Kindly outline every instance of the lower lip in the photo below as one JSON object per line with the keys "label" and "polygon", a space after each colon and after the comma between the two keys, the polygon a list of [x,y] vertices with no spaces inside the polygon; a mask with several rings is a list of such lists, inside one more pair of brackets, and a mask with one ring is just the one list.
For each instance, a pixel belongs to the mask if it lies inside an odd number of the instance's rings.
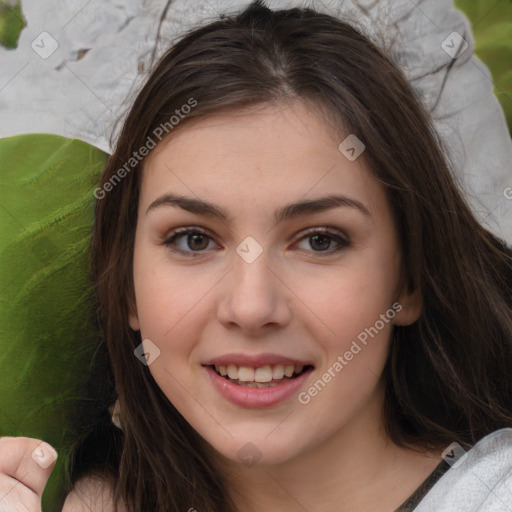
{"label": "lower lip", "polygon": [[206,369],[211,379],[214,386],[221,395],[234,404],[241,406],[256,408],[263,408],[275,405],[285,400],[298,391],[305,383],[314,368],[311,367],[296,378],[284,381],[283,383],[276,386],[265,388],[250,388],[238,385],[233,383],[216,373],[209,365]]}

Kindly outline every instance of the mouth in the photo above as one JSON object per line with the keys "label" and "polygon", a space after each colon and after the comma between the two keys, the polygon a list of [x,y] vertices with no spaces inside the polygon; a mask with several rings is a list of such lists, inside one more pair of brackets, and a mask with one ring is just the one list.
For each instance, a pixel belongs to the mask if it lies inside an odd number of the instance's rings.
{"label": "mouth", "polygon": [[231,364],[227,366],[219,365],[203,365],[212,370],[219,376],[235,385],[247,388],[268,388],[278,386],[298,378],[304,374],[313,370],[314,366],[309,364],[305,365],[267,365],[256,368]]}

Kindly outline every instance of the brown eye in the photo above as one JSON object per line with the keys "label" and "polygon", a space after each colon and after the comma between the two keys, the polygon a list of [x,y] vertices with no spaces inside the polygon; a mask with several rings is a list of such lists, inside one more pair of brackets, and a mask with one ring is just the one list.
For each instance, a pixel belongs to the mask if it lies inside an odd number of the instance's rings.
{"label": "brown eye", "polygon": [[[208,237],[202,234],[189,234],[186,239],[188,247],[192,249],[193,250],[202,250],[206,249],[208,245],[208,241],[207,239]],[[206,245],[205,243],[206,240]]]}
{"label": "brown eye", "polygon": [[332,238],[328,236],[324,235],[313,235],[309,237],[310,241],[311,247],[316,249],[320,251],[323,251],[328,249],[332,241]]}
{"label": "brown eye", "polygon": [[[301,241],[307,240],[310,248],[317,253],[324,253],[327,255],[331,255],[337,253],[350,246],[350,244],[347,238],[337,233],[333,233],[325,228],[318,228],[315,230],[311,231],[301,238]],[[333,243],[338,246],[335,249],[330,249]]]}
{"label": "brown eye", "polygon": [[205,252],[208,248],[209,242],[214,240],[205,232],[198,228],[185,228],[176,231],[163,244],[173,252],[179,253],[188,256],[201,256],[200,252]]}

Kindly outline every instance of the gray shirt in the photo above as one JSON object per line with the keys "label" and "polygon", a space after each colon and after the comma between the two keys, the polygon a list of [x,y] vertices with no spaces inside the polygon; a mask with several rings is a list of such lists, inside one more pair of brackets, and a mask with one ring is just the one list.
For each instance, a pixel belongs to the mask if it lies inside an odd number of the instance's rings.
{"label": "gray shirt", "polygon": [[414,512],[512,512],[512,428],[503,428],[483,437],[470,451],[457,453],[453,460],[445,456],[444,460],[450,464],[450,468],[443,474],[414,510]]}

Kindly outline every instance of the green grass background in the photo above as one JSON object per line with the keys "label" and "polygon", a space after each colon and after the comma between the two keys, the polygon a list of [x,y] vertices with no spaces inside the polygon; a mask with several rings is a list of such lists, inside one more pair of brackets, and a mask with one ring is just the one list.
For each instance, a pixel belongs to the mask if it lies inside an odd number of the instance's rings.
{"label": "green grass background", "polygon": [[512,136],[512,0],[455,0],[456,7],[465,13],[470,20],[475,40],[475,53],[489,68],[492,74],[494,83],[494,92],[501,104],[507,120],[509,131]]}

